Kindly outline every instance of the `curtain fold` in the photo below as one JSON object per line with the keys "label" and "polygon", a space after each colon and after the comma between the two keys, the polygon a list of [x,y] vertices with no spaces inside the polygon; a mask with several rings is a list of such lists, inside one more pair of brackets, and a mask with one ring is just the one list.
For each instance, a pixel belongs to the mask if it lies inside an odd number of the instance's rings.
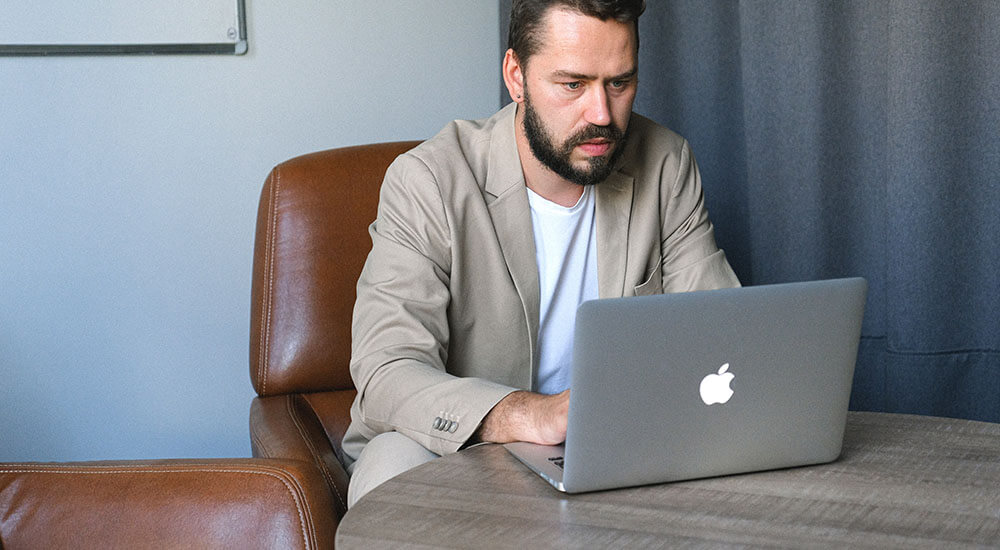
{"label": "curtain fold", "polygon": [[[691,142],[702,172],[708,204],[720,243],[745,285],[858,275],[868,278],[870,289],[851,405],[852,409],[927,414],[1000,422],[1000,122],[1000,1],[942,2],[938,0],[650,0],[640,23],[640,84],[635,110],[681,133]],[[505,18],[510,2],[501,2]]]}

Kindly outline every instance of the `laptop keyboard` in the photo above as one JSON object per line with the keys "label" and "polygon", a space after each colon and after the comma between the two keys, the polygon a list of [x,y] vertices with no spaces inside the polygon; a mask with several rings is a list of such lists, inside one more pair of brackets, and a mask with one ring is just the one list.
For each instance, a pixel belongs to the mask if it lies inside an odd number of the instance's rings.
{"label": "laptop keyboard", "polygon": [[547,459],[551,463],[561,469],[564,469],[564,456],[559,456],[557,457],[551,457]]}

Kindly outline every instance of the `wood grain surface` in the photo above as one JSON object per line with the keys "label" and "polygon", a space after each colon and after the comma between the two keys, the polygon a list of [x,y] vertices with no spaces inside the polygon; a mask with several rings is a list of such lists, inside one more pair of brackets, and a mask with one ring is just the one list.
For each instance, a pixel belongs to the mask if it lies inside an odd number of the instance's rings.
{"label": "wood grain surface", "polygon": [[576,495],[560,494],[498,446],[484,445],[439,459],[405,473],[372,491],[352,508],[341,522],[337,535],[337,548],[607,548],[758,547],[1000,548],[1000,424],[940,418],[876,413],[849,413],[842,458],[831,464]]}

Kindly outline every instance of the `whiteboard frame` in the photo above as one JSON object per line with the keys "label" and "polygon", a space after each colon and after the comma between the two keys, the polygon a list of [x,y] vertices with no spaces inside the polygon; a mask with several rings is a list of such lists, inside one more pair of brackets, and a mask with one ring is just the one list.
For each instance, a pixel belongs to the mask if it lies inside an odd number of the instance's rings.
{"label": "whiteboard frame", "polygon": [[188,54],[214,54],[245,55],[248,49],[245,0],[236,0],[238,26],[237,35],[232,42],[206,43],[186,43],[166,44],[162,43],[140,44],[109,43],[105,44],[0,44],[0,56],[63,56],[86,55],[165,55]]}

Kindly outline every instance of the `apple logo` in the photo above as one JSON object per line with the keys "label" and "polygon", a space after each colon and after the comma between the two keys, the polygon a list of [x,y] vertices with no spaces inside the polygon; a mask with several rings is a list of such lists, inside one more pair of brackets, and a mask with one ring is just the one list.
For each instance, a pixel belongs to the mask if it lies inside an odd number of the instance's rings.
{"label": "apple logo", "polygon": [[717,374],[710,374],[703,379],[700,385],[700,396],[706,405],[710,405],[718,403],[723,404],[729,401],[734,392],[730,387],[730,384],[734,378],[734,374],[727,371],[729,367],[729,362],[720,367]]}

